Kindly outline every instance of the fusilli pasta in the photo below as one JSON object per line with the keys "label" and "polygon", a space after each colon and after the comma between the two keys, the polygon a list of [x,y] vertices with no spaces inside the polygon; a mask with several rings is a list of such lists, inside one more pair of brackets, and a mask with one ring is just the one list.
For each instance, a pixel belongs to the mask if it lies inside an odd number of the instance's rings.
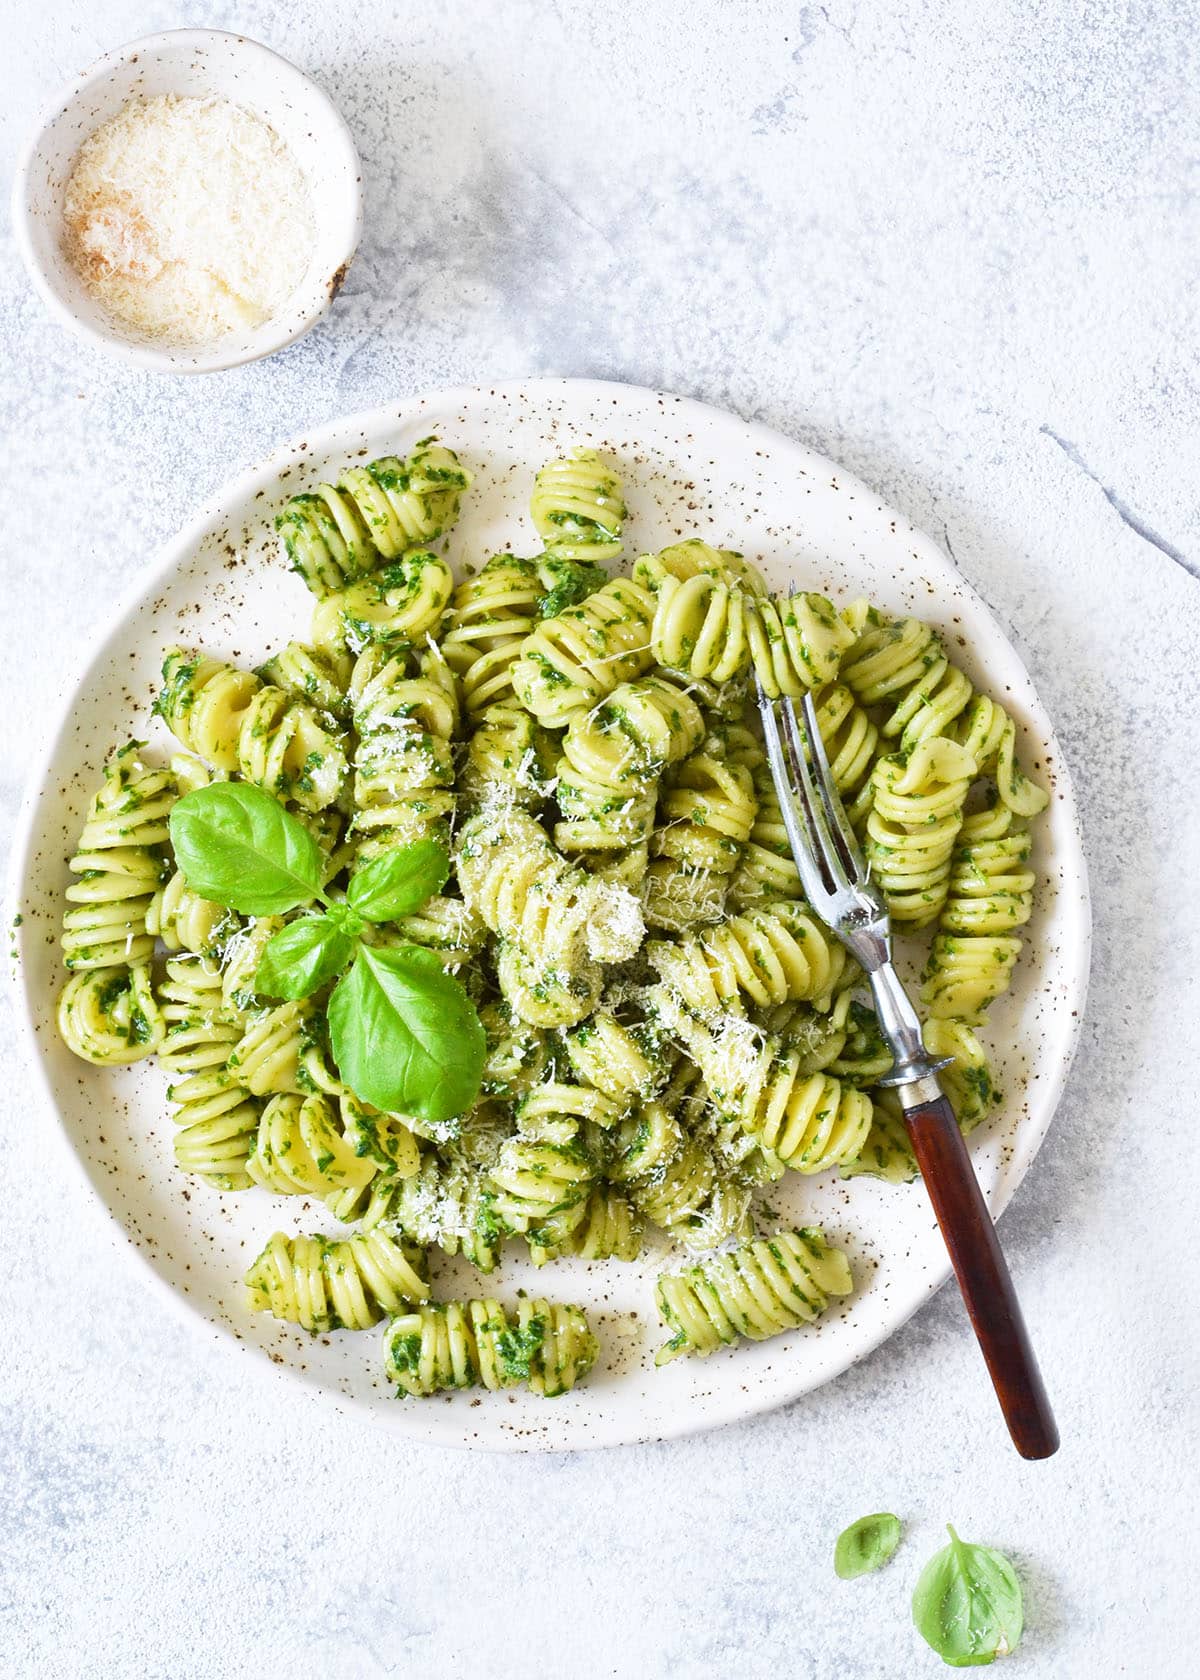
{"label": "fusilli pasta", "polygon": [[752,1241],[681,1272],[661,1275],[656,1292],[660,1315],[673,1334],[655,1357],[660,1366],[683,1354],[706,1356],[741,1337],[759,1341],[816,1320],[828,1307],[830,1296],[848,1295],[853,1285],[846,1255],[829,1245],[819,1230],[799,1229]]}
{"label": "fusilli pasta", "polygon": [[494,1299],[429,1305],[394,1319],[385,1334],[385,1373],[406,1395],[426,1396],[448,1388],[467,1388],[479,1385],[494,1391],[523,1382],[535,1393],[550,1398],[570,1391],[594,1364],[598,1346],[579,1307],[522,1298],[512,1318]]}

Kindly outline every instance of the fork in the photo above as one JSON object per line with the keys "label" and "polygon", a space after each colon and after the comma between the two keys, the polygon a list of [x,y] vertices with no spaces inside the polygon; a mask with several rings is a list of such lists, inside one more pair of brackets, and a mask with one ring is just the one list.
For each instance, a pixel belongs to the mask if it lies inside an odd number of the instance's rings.
{"label": "fork", "polygon": [[759,682],[758,693],[770,766],[791,848],[811,907],[856,958],[869,980],[882,1033],[894,1054],[893,1072],[880,1082],[896,1089],[906,1128],[1012,1440],[1024,1459],[1051,1457],[1059,1445],[1058,1433],[1006,1263],[951,1104],[941,1088],[937,1072],[948,1060],[934,1061],[925,1050],[918,1016],[892,962],[890,920],[886,904],[872,880],[833,783],[811,693],[804,696],[800,718],[791,698],[769,699]]}

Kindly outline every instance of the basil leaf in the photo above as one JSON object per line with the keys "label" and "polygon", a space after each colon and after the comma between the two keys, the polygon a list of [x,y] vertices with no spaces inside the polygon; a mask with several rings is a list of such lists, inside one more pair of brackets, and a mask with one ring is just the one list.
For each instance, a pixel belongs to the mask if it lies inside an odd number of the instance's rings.
{"label": "basil leaf", "polygon": [[254,989],[259,994],[291,1000],[307,997],[320,986],[337,975],[348,963],[355,950],[356,938],[324,914],[301,919],[282,928],[267,944],[257,970]]}
{"label": "basil leaf", "polygon": [[313,900],[321,886],[321,852],[307,829],[267,792],[251,784],[226,782],[195,789],[177,801],[170,813],[169,830],[176,861],[188,885],[201,896],[223,906],[256,917],[282,913]]}
{"label": "basil leaf", "polygon": [[911,1600],[915,1628],[948,1666],[985,1666],[1016,1649],[1023,1631],[1022,1589],[1010,1562],[1002,1553],[985,1546],[962,1542],[951,1525],[947,1525],[952,1542],[925,1565]]}
{"label": "basil leaf", "polygon": [[464,987],[444,971],[436,954],[416,946],[377,948],[360,945],[354,964],[334,990],[327,1009],[331,1043],[338,1070],[357,1097],[379,1108],[434,1122],[444,1121],[467,1110],[478,1094],[486,1048],[485,1032]]}
{"label": "basil leaf", "polygon": [[835,1573],[840,1579],[849,1580],[879,1569],[890,1561],[901,1540],[901,1525],[899,1519],[891,1513],[878,1513],[862,1517],[850,1525],[839,1535],[835,1546],[834,1563]]}
{"label": "basil leaf", "polygon": [[445,848],[432,839],[424,839],[398,848],[368,863],[351,877],[347,890],[347,903],[363,917],[372,922],[389,921],[417,910],[444,885],[449,875],[450,861]]}
{"label": "basil leaf", "polygon": [[353,938],[357,938],[364,930],[366,923],[358,913],[343,902],[335,900],[328,903],[324,914],[339,930],[343,931]]}

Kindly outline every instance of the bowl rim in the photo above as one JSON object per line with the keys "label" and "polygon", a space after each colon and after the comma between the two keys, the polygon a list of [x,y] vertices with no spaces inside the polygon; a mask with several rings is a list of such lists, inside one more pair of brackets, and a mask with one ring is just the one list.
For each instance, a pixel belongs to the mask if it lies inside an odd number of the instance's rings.
{"label": "bowl rim", "polygon": [[[779,1377],[720,1399],[707,1411],[689,1407],[658,1431],[605,1418],[581,1436],[533,1442],[517,1437],[471,1439],[463,1429],[439,1426],[441,1414],[429,1413],[410,1427],[354,1395],[333,1396],[233,1334],[165,1276],[98,1187],[98,1176],[71,1140],[41,1049],[22,957],[23,932],[17,931],[18,956],[8,964],[8,989],[18,1027],[23,1069],[31,1078],[58,1151],[115,1252],[125,1256],[180,1323],[201,1334],[205,1343],[238,1353],[264,1395],[302,1395],[305,1403],[385,1430],[420,1445],[492,1453],[593,1451],[687,1437],[756,1417],[808,1397],[875,1353],[950,1280],[950,1257],[911,1289],[896,1321],[839,1355],[823,1376],[798,1388]],[[720,427],[743,431],[769,451],[780,447],[822,473],[834,468],[839,484],[894,512],[889,502],[853,472],[781,429],[696,398],[615,381],[539,376],[427,390],[338,416],[284,439],[213,490],[185,523],[161,546],[72,664],[64,666],[26,770],[5,885],[4,913],[9,930],[23,910],[25,884],[34,868],[36,815],[42,792],[70,724],[80,679],[154,588],[184,561],[227,508],[278,480],[281,470],[315,458],[342,433],[400,424],[432,398],[450,410],[484,396],[519,392],[536,397],[598,393],[614,402],[673,403]],[[1088,998],[1093,933],[1088,857],[1069,759],[1028,671],[1015,634],[926,532],[904,517],[905,529],[923,557],[945,572],[990,622],[1025,687],[1021,706],[1040,739],[1053,751],[1064,832],[1071,842],[1076,938],[1064,956],[1064,973],[1075,999],[1060,1055],[1047,1071],[1045,1099],[1038,1119],[1027,1113],[1019,1136],[1025,1161],[1015,1180],[1007,1174],[986,1194],[991,1218],[996,1222],[1025,1180],[1055,1118],[1078,1051]]]}
{"label": "bowl rim", "polygon": [[316,289],[303,310],[288,309],[259,327],[251,343],[231,352],[218,343],[210,348],[165,347],[125,341],[73,313],[38,255],[33,236],[33,213],[29,191],[30,175],[42,149],[48,128],[95,84],[142,55],[168,48],[185,49],[223,41],[248,58],[271,60],[303,86],[327,125],[328,139],[342,150],[354,185],[345,238],[334,273],[343,274],[357,251],[363,228],[363,189],[361,157],[348,124],[326,91],[302,69],[274,49],[240,32],[212,29],[184,28],[157,32],[132,40],[101,55],[42,104],[17,158],[9,207],[17,248],[36,291],[55,319],[79,336],[129,364],[162,374],[189,375],[232,369],[276,353],[305,334],[328,311],[339,287],[327,282]]}

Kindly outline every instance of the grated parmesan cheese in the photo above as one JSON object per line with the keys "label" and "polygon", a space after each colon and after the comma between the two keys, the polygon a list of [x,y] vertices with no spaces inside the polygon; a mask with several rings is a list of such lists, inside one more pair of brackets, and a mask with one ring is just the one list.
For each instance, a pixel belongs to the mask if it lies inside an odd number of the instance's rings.
{"label": "grated parmesan cheese", "polygon": [[259,118],[226,99],[170,96],[130,102],[82,145],[67,188],[64,207],[67,255],[90,291],[118,322],[164,344],[199,345],[261,325],[283,307],[307,270],[316,227],[306,178],[277,134]]}

